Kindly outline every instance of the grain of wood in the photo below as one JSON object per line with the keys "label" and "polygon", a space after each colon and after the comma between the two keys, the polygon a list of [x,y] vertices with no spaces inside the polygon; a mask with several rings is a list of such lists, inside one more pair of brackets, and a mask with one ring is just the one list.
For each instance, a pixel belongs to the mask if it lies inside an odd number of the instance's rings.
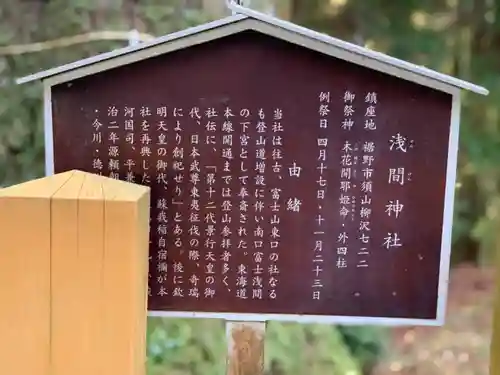
{"label": "grain of wood", "polygon": [[33,181],[0,190],[0,340],[0,374],[11,374],[52,375],[49,367],[50,359],[50,287],[51,215],[50,198],[68,179],[70,175],[61,175]]}
{"label": "grain of wood", "polygon": [[227,322],[226,325],[228,345],[227,375],[263,375],[264,371],[264,357],[265,323],[259,322]]}
{"label": "grain of wood", "polygon": [[51,375],[79,374],[80,368],[79,355],[82,343],[79,339],[81,330],[80,312],[79,277],[78,254],[78,196],[85,179],[85,174],[73,175],[53,196],[51,202],[51,317]]}
{"label": "grain of wood", "polygon": [[104,222],[105,234],[104,238],[103,275],[103,341],[104,349],[107,354],[103,374],[116,373],[122,375],[145,375],[147,307],[146,302],[148,274],[149,228],[149,210],[150,200],[149,189],[115,180],[106,180],[103,184],[103,189],[105,202],[104,215]]}
{"label": "grain of wood", "polygon": [[[86,175],[78,197],[78,286],[79,315],[78,325],[80,329],[79,333],[80,351],[79,371],[83,375],[91,374],[104,375],[102,364],[106,357],[106,353],[102,345],[102,323],[103,296],[102,289],[104,242],[104,209],[105,205],[102,186],[102,177],[91,175]],[[123,277],[130,277],[128,274]]]}
{"label": "grain of wood", "polygon": [[62,375],[106,375],[115,373],[123,375],[144,375],[146,357],[147,285],[148,265],[150,188],[78,171],[64,173],[0,190],[0,284],[9,286],[0,289],[0,374]]}

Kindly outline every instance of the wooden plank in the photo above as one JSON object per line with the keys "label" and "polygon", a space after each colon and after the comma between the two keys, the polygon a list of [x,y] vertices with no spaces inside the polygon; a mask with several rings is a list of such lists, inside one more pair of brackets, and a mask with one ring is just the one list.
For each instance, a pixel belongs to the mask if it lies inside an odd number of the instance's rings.
{"label": "wooden plank", "polygon": [[80,299],[79,291],[78,238],[78,196],[84,182],[85,174],[77,173],[52,197],[51,204],[52,213],[51,224],[52,247],[51,254],[51,375],[78,374],[80,363],[78,359],[81,351],[81,316],[79,299]]}
{"label": "wooden plank", "polygon": [[104,245],[104,200],[102,186],[103,178],[95,175],[87,175],[85,179],[78,198],[78,291],[80,332],[78,337],[81,344],[81,351],[79,355],[80,374],[103,374],[102,369],[103,358],[107,355],[102,346],[102,312],[103,302],[102,289]]}
{"label": "wooden plank", "polygon": [[138,226],[139,231],[138,240],[137,262],[139,274],[135,292],[137,293],[136,314],[138,318],[138,322],[135,327],[134,340],[137,344],[136,348],[137,352],[135,363],[135,374],[139,375],[144,373],[146,368],[145,363],[147,356],[147,346],[146,333],[147,327],[148,307],[147,303],[148,299],[149,250],[150,232],[150,195],[149,193],[142,196],[138,204],[138,217],[139,221]]}
{"label": "wooden plank", "polygon": [[123,375],[145,375],[147,307],[145,295],[147,289],[149,234],[149,189],[142,187],[138,196],[138,186],[129,186],[117,181],[107,180],[103,185],[105,204],[104,224],[105,232],[104,238],[103,279],[103,343],[106,356],[103,366],[103,374],[117,373]]}
{"label": "wooden plank", "polygon": [[227,367],[226,375],[264,375],[264,347],[266,322],[226,322],[226,330],[228,346]]}
{"label": "wooden plank", "polygon": [[0,227],[2,231],[0,238],[0,294],[0,374],[33,374],[48,375],[50,332],[50,221],[50,199],[16,198],[0,199]]}
{"label": "wooden plank", "polygon": [[49,368],[50,356],[50,233],[51,211],[50,196],[61,187],[71,174],[66,174],[56,177],[37,180],[0,190],[0,286],[0,367],[0,374],[19,374],[52,375]]}
{"label": "wooden plank", "polygon": [[[133,375],[145,375],[146,347],[147,293],[150,188],[78,171],[72,171],[0,190],[0,283],[9,286],[0,289],[0,373],[44,375],[104,375],[114,373]],[[107,192],[107,203],[104,202],[104,185]]]}

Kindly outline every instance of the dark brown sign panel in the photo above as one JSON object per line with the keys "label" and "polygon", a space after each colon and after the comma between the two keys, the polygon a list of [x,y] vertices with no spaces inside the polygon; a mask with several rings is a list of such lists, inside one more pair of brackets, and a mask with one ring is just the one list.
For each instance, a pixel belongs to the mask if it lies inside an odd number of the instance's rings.
{"label": "dark brown sign panel", "polygon": [[155,311],[280,314],[428,319],[436,318],[451,106],[452,96],[343,61],[254,32],[246,32],[84,78],[52,88],[55,173],[78,169],[152,186],[150,285],[149,309]]}

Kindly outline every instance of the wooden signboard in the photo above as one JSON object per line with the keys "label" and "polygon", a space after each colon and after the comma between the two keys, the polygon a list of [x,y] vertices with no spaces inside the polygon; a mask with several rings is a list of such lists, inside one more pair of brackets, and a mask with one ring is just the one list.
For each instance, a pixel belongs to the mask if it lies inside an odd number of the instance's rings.
{"label": "wooden signboard", "polygon": [[151,315],[213,317],[230,319],[307,321],[372,324],[433,324],[443,319],[447,282],[457,137],[449,132],[458,130],[458,108],[452,95],[300,47],[257,32],[245,31],[203,44],[89,76],[52,87],[53,172],[79,169],[152,187],[149,305]]}

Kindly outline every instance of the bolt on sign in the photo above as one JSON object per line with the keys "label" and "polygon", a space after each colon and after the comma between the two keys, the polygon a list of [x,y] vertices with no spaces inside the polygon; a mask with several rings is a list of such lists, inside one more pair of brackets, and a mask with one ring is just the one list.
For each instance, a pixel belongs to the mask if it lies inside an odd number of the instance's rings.
{"label": "bolt on sign", "polygon": [[438,325],[444,322],[448,278],[459,125],[460,89],[488,95],[484,88],[240,7],[240,14],[159,38],[152,42],[98,56],[23,78],[19,82],[44,79],[47,174],[78,169],[152,187],[149,299],[150,315],[162,316],[224,318],[230,320],[272,320],[337,323]]}

